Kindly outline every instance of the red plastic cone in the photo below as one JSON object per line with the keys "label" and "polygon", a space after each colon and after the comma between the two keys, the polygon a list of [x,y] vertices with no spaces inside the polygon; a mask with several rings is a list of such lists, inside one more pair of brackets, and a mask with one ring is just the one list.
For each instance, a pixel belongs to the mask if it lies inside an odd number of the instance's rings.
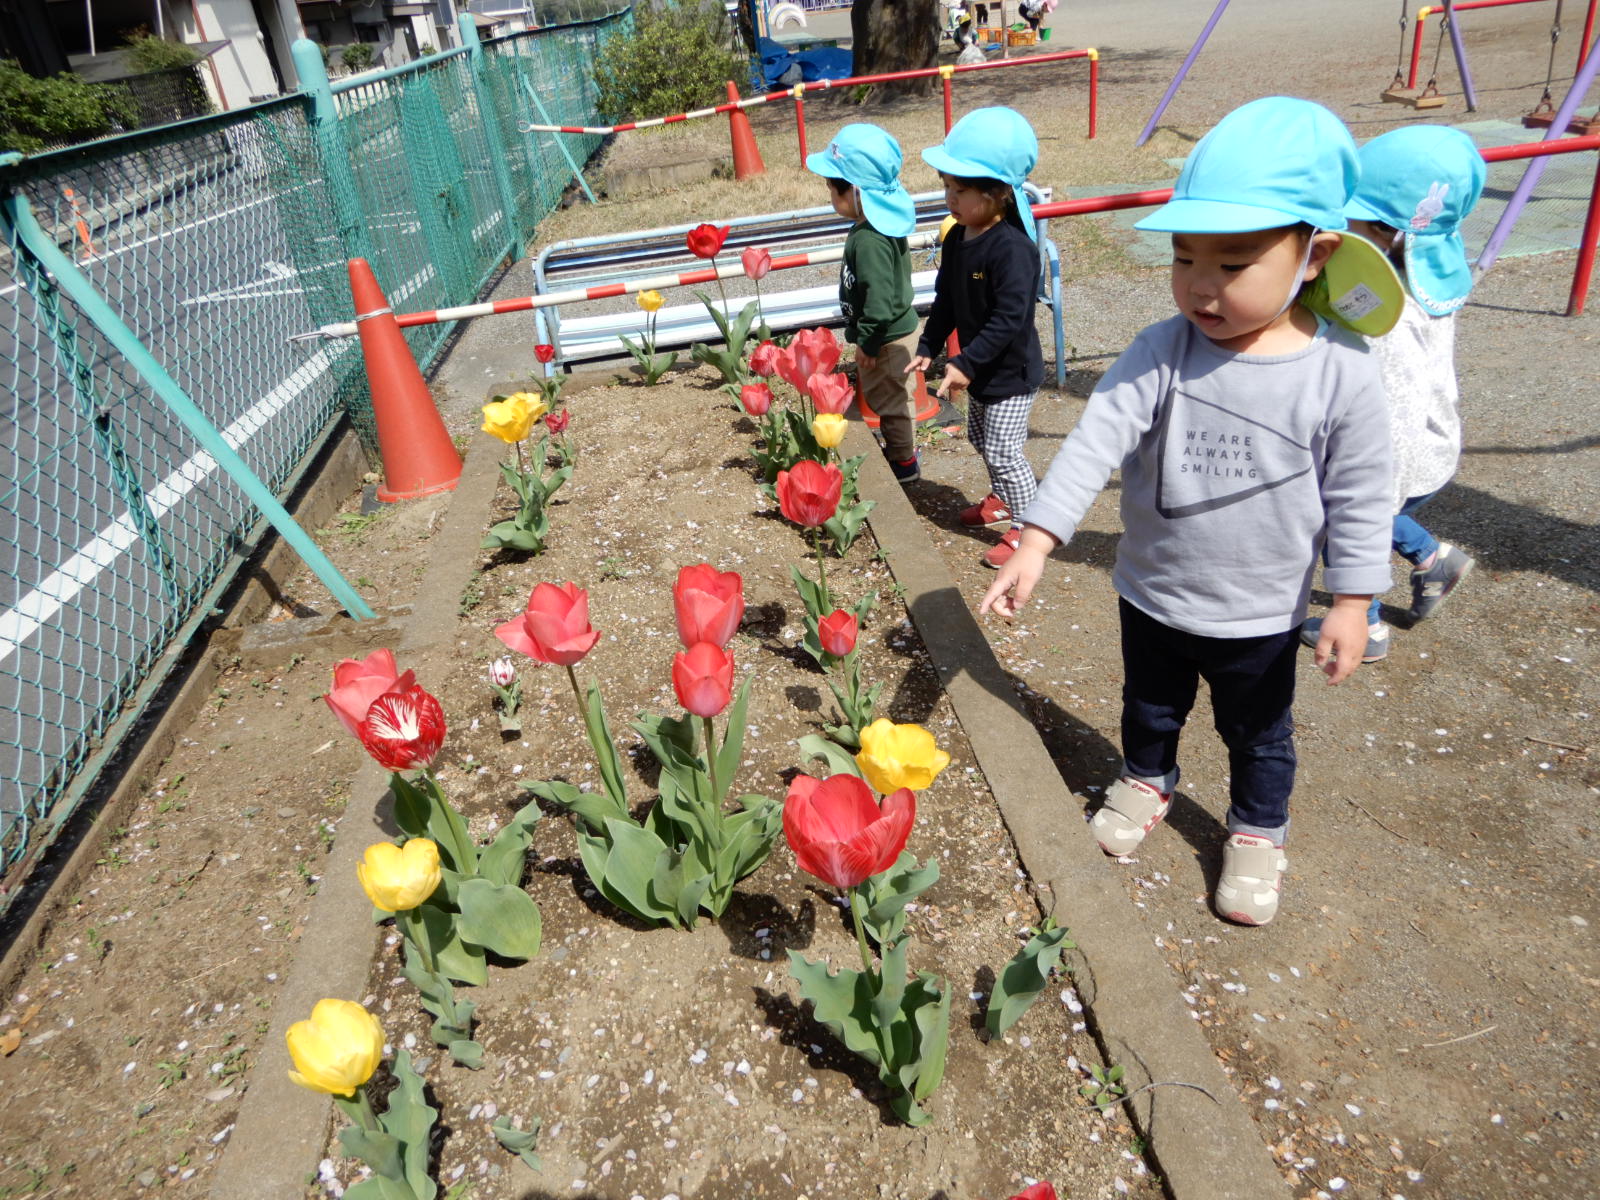
{"label": "red plastic cone", "polygon": [[353,303],[369,383],[385,480],[375,494],[384,502],[420,497],[456,488],[463,466],[389,305],[366,259],[352,258],[348,264]]}
{"label": "red plastic cone", "polygon": [[[736,108],[729,111],[732,151],[735,179],[742,180],[763,174],[765,167],[748,118],[742,109]],[[726,82],[728,102],[736,102],[741,98],[735,85],[731,80]]]}
{"label": "red plastic cone", "polygon": [[[939,414],[941,407],[939,400],[928,390],[923,372],[919,370],[915,374],[915,395],[918,401],[918,408],[913,419],[919,423],[929,421]],[[856,400],[865,423],[869,428],[876,429],[880,427],[880,418],[868,403],[864,393],[858,383],[856,389]]]}

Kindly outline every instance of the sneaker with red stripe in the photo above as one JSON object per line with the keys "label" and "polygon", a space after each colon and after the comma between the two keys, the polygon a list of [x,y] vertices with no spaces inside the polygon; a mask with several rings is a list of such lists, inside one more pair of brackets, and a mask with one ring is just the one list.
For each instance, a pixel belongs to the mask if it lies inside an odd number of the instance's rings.
{"label": "sneaker with red stripe", "polygon": [[959,518],[961,525],[969,527],[997,527],[1009,525],[1012,520],[1012,514],[1006,505],[995,495],[991,493],[978,503],[961,511]]}

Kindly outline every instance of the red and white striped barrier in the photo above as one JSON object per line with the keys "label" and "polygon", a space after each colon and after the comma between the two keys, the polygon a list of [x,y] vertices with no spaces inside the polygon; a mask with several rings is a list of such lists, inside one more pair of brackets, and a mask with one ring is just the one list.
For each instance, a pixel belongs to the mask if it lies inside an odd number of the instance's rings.
{"label": "red and white striped barrier", "polygon": [[[549,306],[599,300],[651,290],[686,286],[745,276],[742,264],[735,261],[716,268],[703,268],[672,274],[663,274],[615,283],[395,316],[401,329],[485,316],[521,312]],[[775,271],[837,262],[843,258],[843,246],[816,251],[772,257],[770,270]],[[351,321],[327,324],[314,331],[290,336],[290,341],[342,338],[358,334],[358,323]],[[911,249],[924,249],[937,243],[937,233],[914,234],[907,240]]]}

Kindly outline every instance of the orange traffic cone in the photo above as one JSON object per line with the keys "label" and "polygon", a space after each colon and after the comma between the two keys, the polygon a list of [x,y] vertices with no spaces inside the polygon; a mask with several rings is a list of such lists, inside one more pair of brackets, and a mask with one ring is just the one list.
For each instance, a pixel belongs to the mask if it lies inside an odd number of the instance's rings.
{"label": "orange traffic cone", "polygon": [[[928,388],[923,372],[919,370],[915,374],[915,396],[919,405],[914,417],[916,422],[921,423],[931,420],[941,412],[941,403]],[[880,417],[870,406],[858,381],[856,388],[856,400],[865,423],[869,428],[876,429],[881,425]]]}
{"label": "orange traffic cone", "polygon": [[[729,111],[730,128],[735,179],[742,180],[763,174],[765,167],[748,118],[742,109],[734,108]],[[741,96],[732,80],[726,82],[728,102],[737,102]]]}
{"label": "orange traffic cone", "polygon": [[375,494],[385,503],[455,489],[463,466],[389,305],[366,259],[352,258],[348,263],[353,303],[371,393],[385,480]]}

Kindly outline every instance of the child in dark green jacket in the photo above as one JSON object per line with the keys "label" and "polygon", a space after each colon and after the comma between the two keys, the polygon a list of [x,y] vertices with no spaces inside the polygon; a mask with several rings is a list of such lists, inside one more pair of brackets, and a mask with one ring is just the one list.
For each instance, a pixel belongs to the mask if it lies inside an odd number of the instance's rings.
{"label": "child in dark green jacket", "polygon": [[906,370],[915,352],[919,321],[914,307],[908,236],[915,227],[915,205],[898,179],[903,155],[895,139],[876,125],[855,123],[843,126],[825,150],[807,157],[807,168],[827,179],[834,211],[856,223],[846,239],[840,274],[840,303],[846,322],[846,340],[856,345],[857,378],[861,395],[879,418],[886,456],[897,479],[904,484],[921,478],[915,442],[915,383]]}

